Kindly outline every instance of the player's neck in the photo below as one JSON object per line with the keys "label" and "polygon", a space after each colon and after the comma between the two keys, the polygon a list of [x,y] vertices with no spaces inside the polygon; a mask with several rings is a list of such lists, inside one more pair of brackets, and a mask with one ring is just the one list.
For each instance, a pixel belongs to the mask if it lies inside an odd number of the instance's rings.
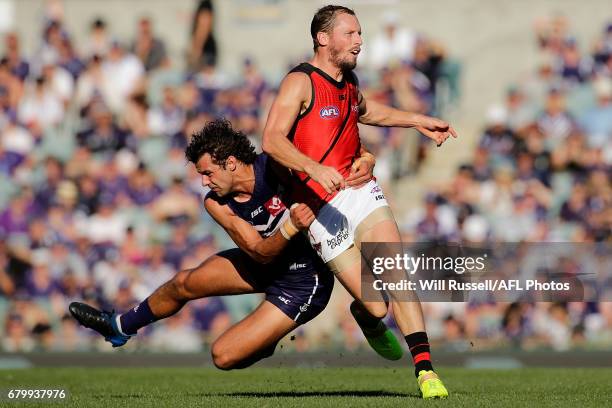
{"label": "player's neck", "polygon": [[309,62],[310,64],[326,73],[328,75],[333,79],[339,82],[343,80],[343,73],[342,69],[337,66],[330,61],[328,56],[322,54],[317,53],[313,57]]}
{"label": "player's neck", "polygon": [[248,201],[251,197],[254,191],[255,185],[255,173],[253,165],[245,165],[239,164],[234,176],[234,184],[233,193],[235,201],[242,202]]}

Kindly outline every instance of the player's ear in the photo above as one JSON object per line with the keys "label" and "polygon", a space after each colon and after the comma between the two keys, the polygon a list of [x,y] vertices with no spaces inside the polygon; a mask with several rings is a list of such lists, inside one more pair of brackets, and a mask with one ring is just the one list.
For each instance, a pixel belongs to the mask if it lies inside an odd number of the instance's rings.
{"label": "player's ear", "polygon": [[317,42],[318,42],[320,46],[327,46],[329,43],[329,35],[326,33],[321,31],[317,33]]}
{"label": "player's ear", "polygon": [[226,161],[226,168],[231,171],[235,171],[237,166],[236,158],[233,156],[229,156]]}

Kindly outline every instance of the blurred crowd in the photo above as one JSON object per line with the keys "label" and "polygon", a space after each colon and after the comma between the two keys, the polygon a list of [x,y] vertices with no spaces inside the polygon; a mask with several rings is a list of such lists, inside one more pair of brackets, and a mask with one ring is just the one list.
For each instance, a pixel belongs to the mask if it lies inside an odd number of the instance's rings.
{"label": "blurred crowd", "polygon": [[[238,78],[219,71],[212,2],[199,1],[189,31],[190,41],[184,62],[172,59],[151,18],[140,18],[131,39],[113,37],[112,24],[99,17],[91,22],[84,46],[78,49],[64,22],[60,6],[47,11],[37,50],[26,55],[16,34],[6,33],[0,69],[0,350],[5,351],[110,349],[99,337],[79,327],[67,313],[67,304],[78,299],[105,309],[123,311],[142,300],[178,270],[193,267],[217,251],[233,244],[203,209],[201,180],[183,156],[190,133],[215,116],[226,116],[259,147],[261,132],[279,79],[267,80],[253,59],[245,58]],[[609,27],[592,51],[581,50],[565,28],[553,22],[537,31],[543,62],[531,79],[509,89],[505,105],[493,108],[473,162],[461,167],[452,183],[428,195],[422,210],[401,225],[407,240],[598,241],[609,239],[610,221],[611,100],[612,31]],[[364,49],[360,80],[367,96],[403,109],[442,116],[458,100],[460,67],[436,41],[402,27],[396,14],[385,14],[382,29]],[[603,304],[468,305],[424,304],[432,339],[452,348],[462,348],[468,339],[480,339],[492,345],[504,340],[524,347],[530,344],[559,347],[551,332],[561,337],[591,339],[593,327],[611,334],[612,311]],[[251,296],[204,299],[188,304],[180,314],[143,329],[127,348],[163,351],[198,351],[252,309],[260,298]],[[405,149],[404,130],[364,129],[363,139],[378,156],[377,171],[381,182],[391,182],[414,171],[427,153],[425,139]],[[366,346],[355,324],[346,317],[348,303],[341,292],[329,306],[331,319],[316,321],[299,330],[293,346],[301,351],[336,346],[352,349]],[[586,324],[589,316],[599,316],[598,324]]]}
{"label": "blurred crowd", "polygon": [[[79,329],[67,312],[69,302],[79,299],[105,309],[125,310],[142,300],[181,269],[193,268],[212,254],[230,245],[229,238],[203,210],[201,179],[183,156],[189,135],[215,116],[226,116],[249,134],[257,134],[266,98],[271,91],[253,63],[245,60],[243,77],[231,82],[216,70],[217,50],[213,34],[214,10],[210,1],[202,0],[195,9],[186,61],[172,61],[163,39],[156,35],[153,21],[145,16],[136,22],[134,38],[120,40],[113,36],[109,22],[99,17],[92,21],[82,49],[76,49],[74,38],[64,24],[61,2],[50,1],[37,49],[29,55],[22,51],[17,33],[5,34],[0,74],[0,350],[10,351],[91,349],[99,346],[91,332]],[[143,342],[157,349],[198,350],[245,313],[256,299],[224,302],[218,299],[206,299],[189,305],[182,313],[144,332]]]}
{"label": "blurred crowd", "polygon": [[[612,24],[607,25],[593,44],[579,44],[566,17],[558,15],[539,21],[535,26],[540,63],[532,74],[509,86],[503,103],[491,107],[487,113],[485,128],[470,162],[459,167],[452,181],[427,195],[424,206],[409,216],[403,225],[406,241],[442,240],[478,244],[496,242],[550,242],[605,243],[609,260],[612,219]],[[481,344],[495,345],[505,341],[521,347],[548,345],[560,350],[576,346],[610,346],[612,339],[612,308],[609,302],[462,305],[455,304],[448,308],[440,304],[426,305],[430,328],[439,328],[440,340],[455,339],[464,349],[471,339],[479,339]],[[585,272],[585,263],[576,265],[572,273],[578,275]],[[604,291],[612,288],[610,276],[602,283]]]}

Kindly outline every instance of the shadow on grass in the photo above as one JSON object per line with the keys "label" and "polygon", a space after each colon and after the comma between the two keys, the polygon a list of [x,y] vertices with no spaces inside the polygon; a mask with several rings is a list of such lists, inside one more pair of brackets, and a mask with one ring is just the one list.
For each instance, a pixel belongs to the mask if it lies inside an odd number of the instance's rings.
{"label": "shadow on grass", "polygon": [[414,394],[383,391],[346,390],[341,391],[291,391],[277,392],[273,391],[265,392],[244,392],[222,393],[205,393],[195,394],[191,396],[213,396],[236,397],[247,397],[270,398],[286,397],[290,398],[295,397],[403,397],[416,398],[420,399],[420,395]]}

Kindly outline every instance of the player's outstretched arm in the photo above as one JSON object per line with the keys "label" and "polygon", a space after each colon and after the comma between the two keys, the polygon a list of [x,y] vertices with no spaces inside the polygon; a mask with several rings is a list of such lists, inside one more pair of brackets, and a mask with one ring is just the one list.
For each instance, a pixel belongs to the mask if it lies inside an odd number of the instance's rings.
{"label": "player's outstretched arm", "polygon": [[304,172],[321,185],[329,193],[345,187],[345,180],[338,171],[331,167],[322,165],[300,152],[287,137],[296,119],[302,108],[309,100],[312,86],[307,75],[297,72],[288,74],[281,84],[277,97],[273,103],[264,128],[262,146],[264,152],[268,154],[279,163],[293,170]]}
{"label": "player's outstretched arm", "polygon": [[314,214],[310,208],[303,204],[294,205],[291,210],[291,218],[285,222],[277,232],[267,238],[262,238],[254,227],[244,220],[236,215],[227,205],[222,205],[212,198],[205,198],[205,208],[217,223],[223,227],[237,246],[257,262],[264,264],[272,262],[283,250],[288,244],[289,240],[299,232],[308,228],[315,218]]}
{"label": "player's outstretched arm", "polygon": [[372,100],[367,100],[360,92],[360,101],[359,105],[360,113],[359,121],[364,124],[376,126],[414,128],[440,145],[450,136],[455,138],[458,136],[455,130],[446,122],[442,120],[417,113],[413,113],[399,110]]}

